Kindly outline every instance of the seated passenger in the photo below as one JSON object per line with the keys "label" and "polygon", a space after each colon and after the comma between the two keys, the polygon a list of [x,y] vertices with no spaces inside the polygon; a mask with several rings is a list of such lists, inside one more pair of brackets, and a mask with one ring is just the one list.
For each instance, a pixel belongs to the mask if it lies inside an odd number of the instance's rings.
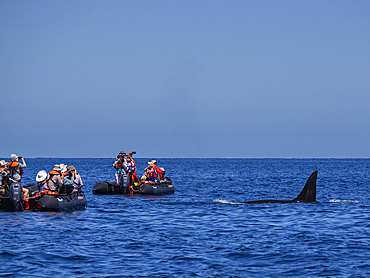
{"label": "seated passenger", "polygon": [[60,163],[60,168],[62,169],[61,172],[61,176],[63,181],[64,176],[66,176],[67,174],[67,165],[66,165],[62,163],[61,165]]}
{"label": "seated passenger", "polygon": [[71,165],[67,167],[67,172],[69,171],[73,172],[74,179],[73,186],[74,187],[72,192],[81,192],[81,191],[83,184],[81,177],[76,170],[76,168],[72,165]]}
{"label": "seated passenger", "polygon": [[140,183],[140,181],[138,177],[136,172],[137,170],[135,167],[131,176],[131,180],[133,184]]}
{"label": "seated passenger", "polygon": [[69,194],[72,193],[73,189],[74,189],[73,185],[75,180],[75,171],[71,170],[67,170],[65,175],[63,179],[63,186],[61,190],[60,191],[61,193],[65,193]]}
{"label": "seated passenger", "polygon": [[5,190],[8,190],[7,183],[7,174],[6,170],[7,162],[6,164],[5,160],[1,160],[0,163],[0,194],[5,194]]}
{"label": "seated passenger", "polygon": [[155,160],[150,161],[153,163],[155,169],[160,176],[162,175],[162,170],[161,169],[163,168],[159,168],[157,165],[157,161]]}
{"label": "seated passenger", "polygon": [[171,178],[165,176],[166,174],[166,170],[164,168],[160,168],[162,171],[161,178],[161,182],[172,182]]}
{"label": "seated passenger", "polygon": [[1,160],[0,163],[0,173],[3,171],[5,171],[7,164],[5,160]]}
{"label": "seated passenger", "polygon": [[144,173],[141,179],[141,180],[147,181],[154,183],[159,182],[159,175],[155,168],[153,163],[150,161],[149,160],[148,165],[144,170]]}
{"label": "seated passenger", "polygon": [[49,172],[49,176],[45,185],[44,186],[44,190],[50,190],[48,191],[58,192],[59,188],[61,188],[63,185],[62,179],[62,175],[61,173],[63,169],[60,164],[55,164],[53,170]]}
{"label": "seated passenger", "polygon": [[166,179],[165,175],[166,173],[165,169],[161,167],[162,168],[158,168],[161,170],[160,176],[160,180],[162,181],[165,181]]}
{"label": "seated passenger", "polygon": [[42,170],[38,172],[36,177],[37,187],[38,185],[38,190],[39,192],[43,190],[45,184],[46,184],[48,176],[47,172],[44,170]]}

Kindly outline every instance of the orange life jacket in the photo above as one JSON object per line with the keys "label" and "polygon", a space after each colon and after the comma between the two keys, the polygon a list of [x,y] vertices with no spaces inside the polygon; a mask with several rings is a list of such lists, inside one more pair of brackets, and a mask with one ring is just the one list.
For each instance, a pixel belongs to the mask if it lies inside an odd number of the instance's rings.
{"label": "orange life jacket", "polygon": [[55,191],[46,190],[42,190],[40,193],[40,194],[49,195],[59,195],[59,193]]}
{"label": "orange life jacket", "polygon": [[132,184],[136,181],[140,180],[139,179],[136,173],[137,172],[133,172],[131,176],[131,180]]}
{"label": "orange life jacket", "polygon": [[115,164],[114,168],[118,169],[122,169],[123,168],[123,164],[124,163],[120,162],[116,164]]}
{"label": "orange life jacket", "polygon": [[157,172],[155,168],[156,167],[148,167],[146,171],[146,175],[148,179],[153,179],[157,178],[158,173]]}
{"label": "orange life jacket", "polygon": [[16,172],[22,176],[23,174],[23,170],[24,169],[20,168],[20,172],[19,172],[14,169],[11,169],[17,167],[20,163],[16,161],[12,161],[8,163],[8,173],[11,173],[12,175],[11,170],[17,171]]}
{"label": "orange life jacket", "polygon": [[63,175],[59,172],[55,170],[53,170],[49,172],[49,179],[47,180],[51,180],[55,185],[55,183],[52,179],[55,175],[59,175],[61,178],[62,184],[63,182]]}
{"label": "orange life jacket", "polygon": [[127,160],[130,166],[134,168],[135,168],[136,165],[135,161],[131,158],[130,158]]}
{"label": "orange life jacket", "polygon": [[55,170],[53,170],[49,172],[49,175],[54,175],[52,176],[57,175],[61,175],[61,173]]}

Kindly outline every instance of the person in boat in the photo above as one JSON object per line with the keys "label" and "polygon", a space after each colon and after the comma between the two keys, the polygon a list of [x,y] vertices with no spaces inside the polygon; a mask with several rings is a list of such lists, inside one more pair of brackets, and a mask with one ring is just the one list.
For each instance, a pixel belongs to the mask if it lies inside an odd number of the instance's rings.
{"label": "person in boat", "polygon": [[161,169],[163,168],[159,168],[157,165],[157,161],[155,160],[150,161],[153,163],[155,169],[159,176],[159,179],[161,179],[162,175],[162,171]]}
{"label": "person in boat", "polygon": [[138,177],[136,171],[137,173],[137,169],[135,168],[131,171],[133,171],[131,177],[132,184],[133,183],[140,183],[140,181]]}
{"label": "person in boat", "polygon": [[144,170],[144,173],[142,177],[141,176],[141,180],[146,181],[144,182],[149,182],[156,183],[160,181],[159,178],[160,177],[154,166],[153,162],[149,160],[148,165]]}
{"label": "person in boat", "polygon": [[[21,183],[21,181],[23,174],[23,168],[27,167],[26,166],[26,163],[23,157],[19,157],[15,154],[11,154],[10,158],[12,162],[9,162],[7,166],[8,176],[8,185],[10,186],[12,183],[17,182]],[[29,196],[29,190],[25,188],[21,188],[23,189],[23,198],[28,198]],[[21,159],[21,163],[20,164],[19,159]]]}
{"label": "person in boat", "polygon": [[60,164],[61,169],[63,170],[61,172],[62,182],[64,178],[67,174],[67,165],[66,165],[62,163],[63,164]]}
{"label": "person in boat", "polygon": [[[11,162],[9,162],[7,167],[8,169],[8,175],[9,181],[10,183],[17,182],[21,183],[21,181],[23,173],[23,168],[27,167],[26,166],[26,163],[23,157],[19,157],[15,154],[13,154],[10,156]],[[21,159],[21,163],[20,164],[19,159]]]}
{"label": "person in boat", "polygon": [[76,169],[73,165],[69,165],[67,168],[67,172],[71,172],[74,178],[73,185],[73,191],[71,192],[81,192],[81,191],[83,184],[81,177],[78,173]]}
{"label": "person in boat", "polygon": [[38,188],[38,190],[39,192],[43,190],[48,178],[48,173],[44,170],[42,170],[38,172],[36,176],[36,180]]}
{"label": "person in boat", "polygon": [[133,191],[138,192],[140,189],[141,184],[142,184],[136,173],[137,169],[135,167],[131,175],[129,175],[129,179],[130,183],[129,187],[132,187]]}
{"label": "person in boat", "polygon": [[140,183],[139,179],[136,172],[137,170],[135,166],[136,166],[136,162],[133,160],[132,155],[136,152],[130,152],[130,153],[126,155],[126,161],[124,162],[126,170],[126,172],[129,176],[131,184],[134,185]]}
{"label": "person in boat", "polygon": [[59,189],[63,186],[62,173],[63,167],[59,164],[55,164],[53,170],[49,172],[47,181],[44,186],[44,190],[46,190],[54,192],[58,192]]}
{"label": "person in boat", "polygon": [[172,180],[168,177],[166,177],[166,170],[164,168],[160,168],[162,171],[161,178],[161,182],[172,182]]}
{"label": "person in boat", "polygon": [[63,186],[59,192],[61,193],[65,193],[69,194],[72,193],[73,189],[74,189],[73,185],[75,180],[75,171],[71,170],[67,170],[65,176],[64,174],[63,182]]}
{"label": "person in boat", "polygon": [[4,183],[5,185],[7,173],[6,170],[7,164],[5,160],[1,160],[0,163],[0,186],[3,187]]}
{"label": "person in boat", "polygon": [[125,167],[127,170],[128,171],[133,171],[135,168],[136,164],[134,160],[132,158],[132,152],[130,153],[125,155],[125,157],[124,161]]}
{"label": "person in boat", "polygon": [[161,171],[160,176],[160,181],[163,182],[161,181],[166,181],[166,177],[165,176],[166,170],[162,167],[158,169],[162,170]]}
{"label": "person in boat", "polygon": [[7,174],[6,170],[7,164],[5,160],[1,160],[0,163],[0,194],[3,195],[4,195],[6,190],[8,190],[7,181]]}
{"label": "person in boat", "polygon": [[122,174],[126,173],[127,167],[126,169],[127,162],[125,156],[125,154],[122,150],[118,155],[114,163],[113,162],[113,166],[115,169],[115,174],[116,184],[119,185],[120,183],[121,178]]}

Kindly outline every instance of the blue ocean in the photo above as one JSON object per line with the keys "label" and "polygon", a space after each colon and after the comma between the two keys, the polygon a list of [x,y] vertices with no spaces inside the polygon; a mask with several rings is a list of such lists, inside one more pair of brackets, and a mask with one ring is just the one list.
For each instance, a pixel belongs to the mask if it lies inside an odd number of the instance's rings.
{"label": "blue ocean", "polygon": [[[163,196],[144,196],[92,195],[92,188],[96,181],[114,180],[113,159],[25,158],[27,164],[22,184],[35,183],[36,172],[43,169],[50,171],[54,164],[61,163],[75,166],[83,179],[88,205],[86,210],[56,213],[44,212],[0,212],[0,277],[215,277],[370,277],[370,159],[160,159],[156,158],[160,167],[164,167],[174,183],[176,190],[175,194]],[[290,204],[237,204],[242,201],[264,199],[294,199],[301,191],[311,173],[318,169],[317,188],[317,204],[298,203]],[[141,175],[148,159],[136,158],[138,171]]]}

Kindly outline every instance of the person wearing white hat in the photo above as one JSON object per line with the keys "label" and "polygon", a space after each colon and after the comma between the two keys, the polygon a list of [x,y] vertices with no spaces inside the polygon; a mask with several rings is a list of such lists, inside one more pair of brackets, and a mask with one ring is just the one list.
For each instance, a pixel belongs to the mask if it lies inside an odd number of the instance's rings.
{"label": "person wearing white hat", "polygon": [[49,172],[49,176],[44,186],[44,190],[54,191],[54,192],[59,190],[63,185],[62,179],[61,177],[61,173],[63,169],[60,164],[55,164],[53,170]]}
{"label": "person wearing white hat", "polygon": [[7,174],[5,170],[6,168],[7,162],[6,164],[5,160],[1,160],[0,163],[0,188],[4,188],[5,186],[4,176],[5,178]]}
{"label": "person wearing white hat", "polygon": [[66,165],[62,163],[61,165],[60,163],[60,167],[62,170],[61,171],[62,173],[66,173],[67,171],[67,165]]}
{"label": "person wearing white hat", "polygon": [[[64,185],[64,179],[67,174],[67,165],[66,165],[62,163],[60,165],[59,163],[61,170],[61,178]],[[60,192],[60,189],[59,190]]]}
{"label": "person wearing white hat", "polygon": [[36,176],[36,181],[38,186],[38,190],[41,191],[43,190],[43,188],[47,181],[48,173],[44,170],[42,170],[38,172]]}

